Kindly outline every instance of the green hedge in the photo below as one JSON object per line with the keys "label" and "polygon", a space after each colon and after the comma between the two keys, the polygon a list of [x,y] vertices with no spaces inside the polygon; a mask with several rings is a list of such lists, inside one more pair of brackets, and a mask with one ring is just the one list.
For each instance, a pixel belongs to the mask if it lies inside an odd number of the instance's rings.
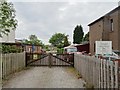
{"label": "green hedge", "polygon": [[0,45],[0,52],[5,53],[18,53],[22,52],[22,48],[16,46],[6,45]]}

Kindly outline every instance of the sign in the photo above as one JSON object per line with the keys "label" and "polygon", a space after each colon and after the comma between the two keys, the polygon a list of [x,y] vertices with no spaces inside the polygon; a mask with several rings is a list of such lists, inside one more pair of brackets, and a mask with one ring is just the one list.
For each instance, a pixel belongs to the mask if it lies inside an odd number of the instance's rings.
{"label": "sign", "polygon": [[33,57],[33,59],[38,59],[38,55],[36,54],[34,54]]}
{"label": "sign", "polygon": [[96,43],[96,54],[112,54],[112,41],[96,41],[95,45]]}

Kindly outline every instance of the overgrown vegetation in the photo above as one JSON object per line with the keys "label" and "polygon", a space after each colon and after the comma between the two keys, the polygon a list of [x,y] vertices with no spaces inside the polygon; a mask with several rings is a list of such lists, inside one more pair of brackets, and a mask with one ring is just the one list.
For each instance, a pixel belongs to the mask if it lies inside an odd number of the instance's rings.
{"label": "overgrown vegetation", "polygon": [[58,48],[57,51],[58,54],[63,54],[64,53],[64,49],[62,48]]}
{"label": "overgrown vegetation", "polygon": [[84,87],[87,89],[85,90],[94,90],[94,86],[87,83],[85,85],[84,83]]}
{"label": "overgrown vegetation", "polygon": [[12,45],[0,45],[0,52],[3,53],[18,53],[22,52],[22,48],[18,47],[14,45],[10,46]]}

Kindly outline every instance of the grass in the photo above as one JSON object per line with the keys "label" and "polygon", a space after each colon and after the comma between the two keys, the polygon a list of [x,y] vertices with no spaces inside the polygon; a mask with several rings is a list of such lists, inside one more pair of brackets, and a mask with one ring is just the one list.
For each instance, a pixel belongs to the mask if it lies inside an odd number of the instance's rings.
{"label": "grass", "polygon": [[79,80],[81,78],[83,77],[78,73],[80,72],[76,71],[76,69],[72,67],[68,67],[67,70],[68,71],[75,74]]}
{"label": "grass", "polygon": [[[68,71],[75,74],[76,75],[78,79],[82,78],[82,75],[77,71],[76,70],[76,69],[72,67],[68,67],[67,70]],[[94,90],[94,86],[90,84],[86,83],[85,82],[83,86],[87,89]],[[84,81],[86,82],[85,79]]]}
{"label": "grass", "polygon": [[84,87],[86,87],[86,89],[94,90],[94,86],[90,84],[86,83],[85,85],[84,83]]}

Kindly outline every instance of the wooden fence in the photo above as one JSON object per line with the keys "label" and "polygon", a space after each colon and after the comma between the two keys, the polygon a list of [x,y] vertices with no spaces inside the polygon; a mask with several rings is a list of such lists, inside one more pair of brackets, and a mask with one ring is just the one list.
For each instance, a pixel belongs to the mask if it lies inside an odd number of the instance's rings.
{"label": "wooden fence", "polygon": [[112,61],[108,60],[100,59],[94,57],[82,55],[75,54],[74,57],[74,66],[76,69],[82,76],[88,84],[94,86],[94,88],[119,88],[120,90],[120,62],[118,61]]}
{"label": "wooden fence", "polygon": [[[0,52],[0,87],[2,86],[2,57],[1,59],[2,55]],[[2,88],[0,88],[0,89],[1,89]]]}
{"label": "wooden fence", "polygon": [[11,74],[23,69],[25,66],[25,53],[24,52],[22,53],[14,53],[6,54],[2,54],[2,59],[1,57],[2,65],[2,77],[1,75],[2,79],[4,79]]}

